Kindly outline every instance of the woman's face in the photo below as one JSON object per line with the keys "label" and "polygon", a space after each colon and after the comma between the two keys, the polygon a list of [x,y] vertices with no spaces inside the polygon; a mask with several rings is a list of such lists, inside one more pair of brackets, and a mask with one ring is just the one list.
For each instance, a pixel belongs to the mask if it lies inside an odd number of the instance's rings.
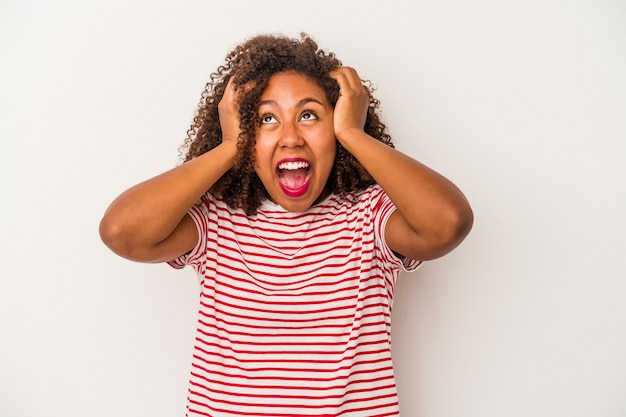
{"label": "woman's face", "polygon": [[304,75],[296,72],[284,72],[273,75],[261,96],[259,109],[260,123],[256,136],[255,152],[256,156],[255,170],[273,201],[289,211],[297,212],[305,210],[328,195],[329,191],[326,185],[336,156],[336,141],[334,132],[333,117],[334,110],[324,92],[316,82]]}

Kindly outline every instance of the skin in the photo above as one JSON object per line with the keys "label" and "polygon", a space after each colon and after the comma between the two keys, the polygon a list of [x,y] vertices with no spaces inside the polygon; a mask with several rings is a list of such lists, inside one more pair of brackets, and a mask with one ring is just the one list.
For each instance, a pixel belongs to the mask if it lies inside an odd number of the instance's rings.
{"label": "skin", "polygon": [[[304,211],[329,193],[325,187],[335,154],[335,139],[353,154],[391,198],[397,209],[389,218],[385,231],[385,241],[394,252],[413,259],[428,260],[443,256],[460,244],[470,230],[473,222],[473,213],[466,199],[457,187],[444,177],[419,162],[367,135],[364,129],[369,99],[356,71],[348,67],[341,67],[329,74],[337,81],[340,88],[340,96],[333,110],[319,87],[305,76],[295,73],[280,73],[273,76],[261,98],[262,104],[259,110],[263,121],[256,138],[256,171],[273,200],[289,211]],[[219,116],[222,129],[222,143],[201,156],[131,188],[115,199],[105,213],[100,225],[100,235],[105,244],[118,255],[140,262],[166,262],[191,250],[198,241],[198,232],[187,211],[221,176],[234,166],[239,122],[234,89],[229,85],[219,105]],[[296,197],[286,195],[280,186],[276,171],[278,162],[291,158],[305,159],[311,163],[311,182],[305,193]]]}
{"label": "skin", "polygon": [[[269,194],[271,199],[289,211],[303,211],[329,194],[326,184],[332,168],[336,153],[336,145],[334,131],[334,110],[322,89],[313,80],[294,72],[287,72],[274,75],[261,96],[261,104],[259,108],[262,123],[257,134],[255,147],[256,161],[255,170]],[[284,190],[277,175],[277,168],[281,162],[300,161],[309,163],[310,177],[305,194],[295,196]]]}
{"label": "skin", "polygon": [[357,73],[353,68],[342,67],[330,74],[340,85],[340,96],[335,108],[334,127],[337,139],[365,168],[385,191],[398,209],[390,216],[385,229],[385,241],[394,252],[413,259],[430,260],[443,256],[461,243],[472,227],[473,221],[473,213],[465,197],[455,185],[444,177],[426,166],[393,148],[388,147],[365,133],[362,128],[365,122],[368,98]]}

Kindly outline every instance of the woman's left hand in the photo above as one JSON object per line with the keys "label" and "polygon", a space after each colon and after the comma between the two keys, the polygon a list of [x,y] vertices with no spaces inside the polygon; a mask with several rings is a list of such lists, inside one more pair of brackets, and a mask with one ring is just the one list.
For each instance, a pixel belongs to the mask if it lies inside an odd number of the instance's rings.
{"label": "woman's left hand", "polygon": [[334,128],[337,139],[341,141],[346,139],[351,131],[357,130],[362,133],[363,131],[367,117],[367,111],[370,103],[369,96],[358,75],[354,68],[342,66],[328,74],[337,81],[340,89],[339,96],[334,111]]}

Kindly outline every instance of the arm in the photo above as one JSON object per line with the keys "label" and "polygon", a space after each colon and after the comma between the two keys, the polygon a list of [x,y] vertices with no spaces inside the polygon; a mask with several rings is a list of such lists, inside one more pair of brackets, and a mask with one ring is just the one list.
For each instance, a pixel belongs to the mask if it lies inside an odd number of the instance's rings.
{"label": "arm", "polygon": [[164,173],[130,188],[115,199],[105,212],[100,224],[100,235],[102,240],[112,251],[121,256],[135,261],[146,262],[164,262],[175,258],[191,250],[197,242],[198,234],[195,224],[187,212],[198,199],[223,175],[233,166],[237,152],[237,140],[239,133],[239,122],[233,98],[234,92],[230,84],[219,105],[220,121],[223,134],[222,143],[208,152]]}
{"label": "arm", "polygon": [[330,74],[340,85],[340,97],[336,105],[334,119],[336,137],[343,147],[357,159],[387,193],[397,209],[388,220],[384,239],[392,250],[402,255],[413,259],[426,260],[438,258],[449,252],[461,243],[472,227],[473,213],[465,197],[454,184],[438,173],[406,155],[367,135],[363,129],[366,120],[369,98],[355,70],[347,67],[342,67]]}

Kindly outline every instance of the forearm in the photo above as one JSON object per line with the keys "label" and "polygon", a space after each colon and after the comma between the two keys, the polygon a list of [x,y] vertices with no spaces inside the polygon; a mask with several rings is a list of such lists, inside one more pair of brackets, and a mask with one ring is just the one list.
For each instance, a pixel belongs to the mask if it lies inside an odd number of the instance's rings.
{"label": "forearm", "polygon": [[469,230],[473,217],[470,206],[461,191],[450,181],[425,165],[373,138],[361,131],[355,129],[344,136],[340,142],[364,167],[387,193],[405,222],[413,232],[428,240],[433,247],[452,247],[459,243]]}
{"label": "forearm", "polygon": [[236,150],[235,144],[229,141],[196,158],[162,174],[132,187],[115,199],[106,211],[100,225],[100,233],[103,240],[114,252],[128,257],[131,251],[146,252],[165,240],[172,234],[192,205],[225,173],[233,166]]}

